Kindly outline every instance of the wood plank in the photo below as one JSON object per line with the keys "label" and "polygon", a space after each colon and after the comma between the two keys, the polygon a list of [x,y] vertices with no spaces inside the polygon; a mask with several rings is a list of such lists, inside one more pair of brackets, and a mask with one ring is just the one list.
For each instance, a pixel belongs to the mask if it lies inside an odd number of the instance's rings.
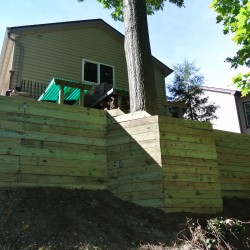
{"label": "wood plank", "polygon": [[237,140],[217,140],[216,143],[216,147],[226,148],[230,148],[230,149],[234,150],[234,149],[246,151],[245,150],[250,147],[250,141],[243,141],[242,143],[242,140],[240,141],[236,139]]}
{"label": "wood plank", "polygon": [[131,201],[140,200],[157,199],[162,199],[163,201],[163,193],[158,190],[148,190],[146,191],[142,191],[128,192],[116,193],[116,195],[123,199]]}
{"label": "wood plank", "polygon": [[148,155],[142,158],[139,154],[139,156],[131,158],[127,158],[122,160],[112,160],[108,159],[108,169],[113,169],[127,167],[125,168],[134,167],[141,167],[145,166],[144,167],[152,165],[159,165],[157,166],[161,167],[161,159],[160,154],[157,160],[156,156],[154,159]]}
{"label": "wood plank", "polygon": [[0,162],[0,173],[3,174],[3,173],[7,174],[7,173],[11,174],[15,174],[19,173],[19,171],[20,165],[18,163],[14,164],[11,164]]}
{"label": "wood plank", "polygon": [[1,130],[8,130],[21,131],[22,129],[22,122],[12,121],[5,120],[1,120],[0,125],[0,132],[1,134]]}
{"label": "wood plank", "polygon": [[44,149],[36,148],[13,147],[8,147],[8,148],[0,146],[0,154],[5,155],[14,155],[21,156],[19,155],[26,156],[43,157],[64,159],[81,160],[93,161],[97,163],[98,162],[101,164],[106,164],[106,154],[99,154],[87,152],[75,152],[71,151],[53,150]]}
{"label": "wood plank", "polygon": [[25,114],[24,119],[25,122],[28,123],[45,125],[52,126],[65,127],[69,128],[84,129],[88,129],[100,131],[106,131],[106,126],[105,126],[102,124],[98,124],[88,121],[77,121],[62,119],[51,117],[44,117],[40,116],[30,115]]}
{"label": "wood plank", "polygon": [[[143,125],[156,124],[158,124],[158,117],[156,116],[150,116],[142,119],[138,119],[127,121],[119,122],[114,119],[115,118],[110,118],[109,121],[108,130],[111,131],[120,130],[120,128],[125,128],[123,129],[134,127],[139,127]],[[111,120],[111,124],[110,122]]]}
{"label": "wood plank", "polygon": [[72,81],[61,79],[55,79],[55,84],[57,85],[64,86],[62,87],[67,86],[72,88],[76,88],[82,90],[90,90],[92,88],[92,84],[90,84],[83,82],[76,81]]}
{"label": "wood plank", "polygon": [[[26,165],[21,165],[20,168],[20,173],[25,174],[45,175],[49,175],[54,176],[54,175],[59,176],[73,176],[94,177],[107,178],[107,173],[105,168],[96,167],[96,168],[91,166],[85,167],[87,166],[77,166],[79,167],[65,166],[63,166],[65,167],[53,165],[55,166],[46,166]],[[1,171],[1,166],[0,168],[0,173]]]}
{"label": "wood plank", "polygon": [[223,154],[223,155],[227,154],[230,155],[234,154],[234,156],[238,156],[249,157],[250,160],[249,148],[248,150],[248,148],[242,149],[238,149],[234,148],[234,149],[222,147],[217,147],[217,150],[218,154]]}
{"label": "wood plank", "polygon": [[250,179],[250,167],[248,168],[244,168],[248,170],[246,171],[241,172],[236,169],[236,171],[230,171],[224,170],[220,171],[220,173],[221,177],[226,179],[227,178],[233,178],[246,179]]}
{"label": "wood plank", "polygon": [[52,125],[45,125],[28,123],[24,122],[23,125],[23,131],[28,132],[34,132],[47,133],[51,133],[59,135],[69,135],[83,137],[102,138],[102,139],[106,138],[106,132],[93,130],[93,131],[90,129],[85,129],[81,128],[81,129],[74,128],[60,127]]}
{"label": "wood plank", "polygon": [[221,187],[222,191],[249,191],[250,189],[250,185],[249,180],[248,182],[242,183],[233,183],[229,182],[221,183]]}
{"label": "wood plank", "polygon": [[206,182],[215,183],[213,182],[217,183],[219,179],[219,175],[203,174],[197,174],[183,173],[185,174],[177,173],[164,173],[163,176],[164,182],[168,183],[169,182],[175,181],[178,182],[188,182],[188,181],[192,182],[196,182],[200,183],[203,182],[208,183]]}
{"label": "wood plank", "polygon": [[57,150],[70,151],[85,152],[101,154],[106,154],[106,147],[101,146],[89,145],[82,145],[69,143],[51,142],[44,141],[38,140],[22,139],[22,146],[30,148],[35,148],[33,147],[40,148],[44,148],[50,150]]}
{"label": "wood plank", "polygon": [[221,197],[221,192],[218,190],[211,190],[213,191],[207,190],[182,190],[178,189],[180,190],[164,190],[164,193],[165,199],[183,199],[187,198],[192,199],[220,199]]}
{"label": "wood plank", "polygon": [[132,175],[139,175],[143,173],[143,174],[150,173],[159,172],[163,173],[162,172],[161,166],[160,168],[158,164],[150,164],[152,165],[140,166],[135,166],[129,167],[125,166],[120,168],[108,168],[108,176],[111,178],[118,176],[121,177],[121,176]]}
{"label": "wood plank", "polygon": [[213,146],[215,145],[215,141],[213,137],[211,136],[190,135],[189,135],[171,132],[165,133],[162,133],[161,131],[160,136],[161,144],[164,148],[166,145],[166,143],[174,141],[181,142],[186,142],[204,144],[213,145]]}
{"label": "wood plank", "polygon": [[141,134],[151,132],[155,132],[153,133],[159,134],[158,124],[156,123],[154,124],[144,124],[140,126],[133,127],[129,127],[123,128],[121,125],[120,129],[118,129],[113,131],[109,131],[111,136],[112,137],[121,133],[127,133],[131,135]]}
{"label": "wood plank", "polygon": [[129,183],[133,184],[139,182],[144,182],[155,181],[157,180],[162,181],[162,175],[161,171],[153,171],[155,172],[147,173],[142,173],[132,175],[114,176],[109,176],[108,181],[109,181],[109,185],[115,185],[113,184],[120,185],[121,185]]}
{"label": "wood plank", "polygon": [[185,166],[184,164],[180,165],[165,165],[164,163],[163,168],[163,173],[166,174],[194,174],[201,175],[205,174],[210,175],[215,175],[219,176],[219,169],[215,167],[199,167]]}
{"label": "wood plank", "polygon": [[91,115],[91,113],[87,114],[79,115],[81,114],[77,115],[75,113],[71,112],[62,111],[43,109],[31,107],[30,107],[26,109],[26,114],[35,116],[35,115],[39,116],[48,117],[52,117],[60,119],[72,120],[73,121],[92,122],[94,123],[106,125],[106,117],[94,116]]}
{"label": "wood plank", "polygon": [[114,147],[108,147],[107,152],[110,153],[121,152],[132,151],[141,149],[145,149],[145,150],[149,148],[159,148],[160,150],[160,146],[159,141],[154,140],[150,139],[152,140],[148,140],[137,142],[132,142],[119,144]]}
{"label": "wood plank", "polygon": [[172,124],[166,124],[161,126],[159,123],[159,129],[161,133],[161,136],[163,136],[167,133],[171,133],[171,132],[180,134],[180,136],[183,135],[191,135],[203,137],[203,136],[208,137],[212,137],[213,139],[213,135],[212,131],[208,130],[204,130],[192,128],[187,127],[183,126],[180,126]]}
{"label": "wood plank", "polygon": [[123,192],[140,191],[154,190],[158,190],[162,191],[162,180],[158,180],[154,181],[144,182],[139,182],[131,184],[132,183],[126,183],[122,185],[116,185],[109,188],[110,191],[115,193],[118,192]]}
{"label": "wood plank", "polygon": [[[4,147],[11,147],[15,146],[20,145],[21,141],[21,139],[17,138],[1,137],[0,138],[0,145]],[[1,129],[0,131],[0,137],[1,135]]]}
{"label": "wood plank", "polygon": [[161,140],[161,151],[164,152],[169,148],[178,150],[181,149],[186,150],[203,151],[210,152],[214,154],[216,153],[216,149],[214,144],[210,144],[195,143],[189,142],[171,141],[164,141],[164,147]]}
{"label": "wood plank", "polygon": [[19,156],[7,155],[3,154],[5,155],[1,155],[0,153],[0,164],[18,164],[19,162]]}
{"label": "wood plank", "polygon": [[164,148],[166,149],[161,149],[162,151],[162,158],[164,159],[168,159],[166,158],[170,156],[179,157],[183,157],[188,158],[186,157],[195,158],[206,159],[215,160],[217,159],[217,155],[212,148],[210,152],[209,150],[208,152],[204,150],[204,151],[191,150],[187,149],[184,150],[180,149],[179,150],[170,148]]}
{"label": "wood plank", "polygon": [[191,213],[209,214],[214,214],[222,212],[222,210],[223,210],[221,206],[217,207],[211,207],[207,206],[207,207],[200,208],[194,207],[185,208],[181,207],[169,208],[169,207],[165,209],[165,212],[168,213],[186,212]]}
{"label": "wood plank", "polygon": [[1,122],[5,120],[6,121],[21,122],[22,122],[24,118],[24,114],[22,113],[18,113],[6,112],[5,110],[1,110],[3,111],[0,111]]}
{"label": "wood plank", "polygon": [[146,150],[142,149],[131,151],[124,152],[116,154],[109,154],[108,158],[110,161],[123,160],[123,159],[125,160],[129,158],[133,158],[137,159],[138,157],[141,159],[143,159],[145,156],[146,158],[149,156],[151,157],[157,162],[161,157],[159,150],[156,149],[158,148],[149,148]]}
{"label": "wood plank", "polygon": [[120,123],[123,122],[129,121],[132,120],[139,119],[147,117],[148,117],[152,116],[145,111],[136,111],[138,112],[134,112],[132,113],[126,114],[119,116],[114,117],[112,120],[113,122],[113,120]]}
{"label": "wood plank", "polygon": [[239,164],[227,165],[228,164],[223,165],[219,164],[219,166],[220,172],[224,172],[228,173],[227,172],[231,173],[238,172],[249,174],[250,172],[250,166],[246,165],[247,164],[237,165]]}
{"label": "wood plank", "polygon": [[76,167],[89,168],[89,167],[101,169],[106,169],[106,163],[105,161],[93,160],[82,160],[58,158],[59,159],[52,157],[53,158],[48,157],[44,157],[24,156],[20,156],[20,164],[23,165],[42,166],[46,166],[51,167],[55,166],[68,167]]}
{"label": "wood plank", "polygon": [[240,185],[244,184],[249,186],[250,189],[250,179],[248,178],[249,176],[246,178],[240,178],[234,177],[228,178],[230,177],[225,177],[221,176],[220,179],[220,181],[222,185],[224,184],[231,183],[232,185],[235,184],[242,184]]}
{"label": "wood plank", "polygon": [[41,183],[26,183],[14,182],[10,182],[6,181],[8,182],[0,182],[0,187],[54,187],[58,188],[75,189],[79,189],[98,190],[106,190],[107,188],[105,184],[102,185],[100,184],[85,183],[80,185],[68,184],[59,184]]}
{"label": "wood plank", "polygon": [[175,165],[181,165],[195,167],[213,167],[217,168],[218,166],[217,160],[215,159],[205,159],[199,158],[181,157],[177,157],[167,156],[169,157],[164,157],[163,162],[164,164]]}
{"label": "wood plank", "polygon": [[161,116],[161,114],[158,118],[159,122],[161,128],[168,124],[172,125],[176,125],[186,127],[198,129],[205,130],[212,130],[212,126],[211,123],[207,122],[200,122],[188,120],[182,119],[166,116]]}
{"label": "wood plank", "polygon": [[0,96],[0,111],[5,105],[7,109],[7,107],[11,107],[22,112],[20,113],[23,113],[23,106],[28,107],[26,108],[32,107],[36,108],[49,110],[54,111],[70,112],[73,113],[84,114],[94,116],[104,116],[106,117],[107,112],[103,110],[100,110],[91,108],[81,107],[70,105],[58,105],[54,103],[46,102],[39,102],[39,101],[28,98],[21,98],[23,99],[17,98],[12,98]]}
{"label": "wood plank", "polygon": [[14,173],[1,173],[0,176],[0,182],[17,182],[18,176],[18,174]]}
{"label": "wood plank", "polygon": [[221,190],[221,184],[218,182],[197,182],[185,181],[181,182],[173,181],[167,181],[169,182],[164,181],[164,190],[177,190],[181,189],[188,190]]}
{"label": "wood plank", "polygon": [[193,199],[185,198],[183,199],[165,199],[165,205],[166,209],[169,208],[181,207],[185,208],[194,207],[200,208],[200,209],[204,207],[204,208],[209,207],[221,207],[223,206],[222,201],[222,199],[204,199],[198,198],[200,199]]}
{"label": "wood plank", "polygon": [[[66,143],[73,144],[78,144],[100,146],[106,146],[107,142],[106,139],[100,138],[79,137],[78,136],[62,135],[58,136],[58,135],[50,133],[46,133],[34,132],[30,133],[29,131],[23,131],[22,135],[18,137],[20,137],[25,139],[38,140],[52,142]],[[13,134],[13,137],[17,136]],[[11,133],[9,136],[11,137]]]}
{"label": "wood plank", "polygon": [[244,198],[248,198],[246,199],[250,198],[250,189],[248,190],[235,190],[237,191],[231,190],[222,190],[222,197],[229,197],[234,198],[232,197]]}
{"label": "wood plank", "polygon": [[44,175],[20,174],[18,180],[18,182],[25,183],[33,183],[38,185],[41,184],[51,184],[70,185],[75,185],[75,186],[79,185],[83,186],[86,185],[91,186],[92,184],[95,186],[99,186],[97,185],[103,186],[106,182],[105,178],[84,177],[64,176],[56,176]]}

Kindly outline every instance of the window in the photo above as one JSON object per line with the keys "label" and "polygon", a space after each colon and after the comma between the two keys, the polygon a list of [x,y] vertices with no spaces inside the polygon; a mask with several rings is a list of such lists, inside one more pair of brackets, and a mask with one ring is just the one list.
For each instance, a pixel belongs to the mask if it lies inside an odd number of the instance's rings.
{"label": "window", "polygon": [[106,83],[113,84],[114,82],[114,67],[112,66],[96,62],[83,59],[83,81],[85,81],[96,84],[99,84],[103,82],[108,82]]}
{"label": "window", "polygon": [[243,103],[245,116],[246,122],[247,127],[250,127],[250,102],[245,102]]}

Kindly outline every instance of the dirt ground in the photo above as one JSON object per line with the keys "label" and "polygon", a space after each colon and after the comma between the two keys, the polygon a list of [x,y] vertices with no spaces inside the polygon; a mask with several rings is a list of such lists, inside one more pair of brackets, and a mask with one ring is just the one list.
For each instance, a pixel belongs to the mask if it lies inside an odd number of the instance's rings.
{"label": "dirt ground", "polygon": [[[174,245],[181,236],[179,232],[186,229],[186,224],[187,218],[203,219],[208,217],[195,214],[167,214],[160,210],[147,207],[141,207],[135,204],[123,201],[107,191],[69,190],[47,188],[0,188],[0,249],[12,250],[13,249],[33,250],[61,249],[75,249],[79,250],[88,249],[93,249],[97,250],[104,249],[178,249]],[[224,209],[223,216],[230,218],[236,218],[243,221],[250,221],[250,200],[229,199],[224,201]],[[249,224],[246,224],[246,229],[239,239],[235,249],[249,249],[243,244],[250,235]],[[188,249],[187,246],[182,249]]]}

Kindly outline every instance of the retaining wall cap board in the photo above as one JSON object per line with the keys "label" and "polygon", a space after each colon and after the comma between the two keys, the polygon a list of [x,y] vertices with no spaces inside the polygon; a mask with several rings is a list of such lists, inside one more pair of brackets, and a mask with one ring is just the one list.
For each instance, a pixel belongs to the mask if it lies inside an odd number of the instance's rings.
{"label": "retaining wall cap board", "polygon": [[139,119],[147,117],[150,117],[151,115],[145,111],[139,111],[135,112],[127,114],[122,115],[115,117],[115,120],[118,122],[122,122],[132,120]]}

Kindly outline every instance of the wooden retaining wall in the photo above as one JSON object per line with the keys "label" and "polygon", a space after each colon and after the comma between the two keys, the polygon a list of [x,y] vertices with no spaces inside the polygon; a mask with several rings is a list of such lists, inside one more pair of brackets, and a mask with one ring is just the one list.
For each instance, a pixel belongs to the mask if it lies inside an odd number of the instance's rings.
{"label": "wooden retaining wall", "polygon": [[164,186],[164,192],[165,208],[166,212],[183,212],[214,213],[222,211],[222,204],[221,189],[219,179],[219,173],[217,161],[217,156],[213,134],[212,126],[207,123],[202,123],[168,117],[159,116],[159,123],[160,139],[162,163]]}
{"label": "wooden retaining wall", "polygon": [[217,151],[219,168],[220,172],[220,180],[222,191],[222,196],[227,197],[250,198],[250,135],[240,134],[230,132],[220,131],[215,130],[214,133]]}
{"label": "wooden retaining wall", "polygon": [[114,118],[110,117],[110,121],[108,127],[108,133],[107,137],[108,147],[108,189],[122,199],[135,202],[136,203],[143,206],[150,206],[164,209],[163,183],[159,137],[158,118],[157,116],[150,116],[145,112],[135,112],[137,113],[122,115]]}
{"label": "wooden retaining wall", "polygon": [[207,123],[202,123],[162,116],[151,116],[145,112],[136,112],[132,114],[124,114],[114,111],[108,113],[104,111],[64,105],[59,105],[16,98],[0,97],[0,186],[49,186],[69,188],[108,189],[122,199],[134,202],[143,206],[150,206],[162,209],[167,212],[185,212],[214,213],[222,211],[222,197],[250,197],[250,136],[220,131],[213,131],[211,125]]}
{"label": "wooden retaining wall", "polygon": [[105,189],[107,172],[106,169],[107,162],[106,151],[106,113],[103,111],[63,105],[59,105],[15,98],[5,97],[0,97],[0,184],[3,186],[47,186],[66,187],[70,188],[74,187],[92,189]]}

